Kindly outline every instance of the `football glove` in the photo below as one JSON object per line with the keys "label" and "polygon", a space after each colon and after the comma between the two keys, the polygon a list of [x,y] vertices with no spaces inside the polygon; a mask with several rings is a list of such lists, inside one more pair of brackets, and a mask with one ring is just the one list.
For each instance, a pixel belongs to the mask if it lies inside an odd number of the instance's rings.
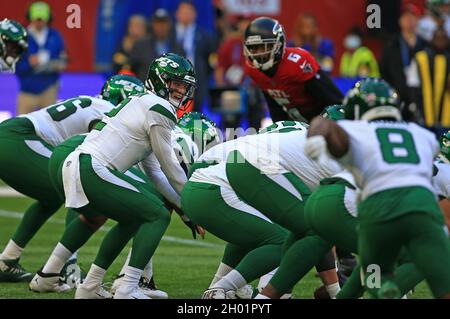
{"label": "football glove", "polygon": [[322,135],[314,135],[316,136],[309,137],[305,142],[304,147],[304,151],[307,156],[314,160],[318,160],[319,158],[327,153],[327,143],[325,139]]}
{"label": "football glove", "polygon": [[191,229],[194,240],[195,239],[197,238],[197,232],[204,240],[205,231],[201,226],[197,225],[191,221],[187,215],[183,214],[184,215],[180,215],[181,218],[184,223],[187,227]]}

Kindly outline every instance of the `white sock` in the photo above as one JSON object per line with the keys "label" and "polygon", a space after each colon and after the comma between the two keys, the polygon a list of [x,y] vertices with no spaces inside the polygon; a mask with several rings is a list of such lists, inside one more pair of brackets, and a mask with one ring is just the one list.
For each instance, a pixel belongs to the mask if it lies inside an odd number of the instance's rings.
{"label": "white sock", "polygon": [[233,269],[226,275],[221,279],[214,284],[211,288],[222,288],[226,291],[239,289],[247,284],[247,283],[243,276],[237,271]]}
{"label": "white sock", "polygon": [[92,264],[86,277],[83,283],[83,286],[87,288],[92,288],[101,285],[103,281],[104,276],[106,272],[106,270],[94,264]]}
{"label": "white sock", "polygon": [[257,287],[259,291],[263,291],[262,290],[269,282],[274,275],[278,268],[277,268],[273,270],[260,278],[259,282]]}
{"label": "white sock", "polygon": [[337,294],[339,293],[340,289],[339,283],[338,282],[333,284],[327,285],[325,285],[326,290],[328,293],[331,299],[335,299]]}
{"label": "white sock", "polygon": [[44,267],[42,271],[42,272],[47,273],[60,273],[65,264],[69,258],[73,253],[60,243],[58,243],[52,253]]}
{"label": "white sock", "polygon": [[270,299],[270,298],[260,293],[257,295],[256,295],[254,299]]}
{"label": "white sock", "polygon": [[151,279],[153,275],[153,272],[152,257],[146,266],[143,272],[142,276],[150,280]]}
{"label": "white sock", "polygon": [[131,256],[132,249],[130,247],[130,250],[128,254],[127,258],[119,274],[119,276],[122,275],[124,275],[127,267],[129,263]]}
{"label": "white sock", "polygon": [[23,248],[19,246],[11,239],[10,239],[7,245],[4,250],[0,256],[0,260],[1,259],[11,260],[20,258],[21,255],[24,248]]}
{"label": "white sock", "polygon": [[212,286],[226,275],[232,270],[233,270],[233,268],[221,262],[212,281],[209,286],[209,288],[212,288]]}
{"label": "white sock", "polygon": [[125,271],[125,275],[123,279],[122,284],[124,286],[128,286],[129,288],[133,287],[138,287],[138,284],[144,270],[136,268],[135,267],[127,266]]}
{"label": "white sock", "polygon": [[71,255],[68,260],[69,261],[76,260],[77,259],[78,251],[77,251]]}

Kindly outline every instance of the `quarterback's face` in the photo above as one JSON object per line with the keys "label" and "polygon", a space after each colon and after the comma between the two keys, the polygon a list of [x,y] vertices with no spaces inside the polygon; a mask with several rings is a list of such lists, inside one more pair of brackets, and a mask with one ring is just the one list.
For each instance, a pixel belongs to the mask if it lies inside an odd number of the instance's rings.
{"label": "quarterback's face", "polygon": [[169,93],[171,98],[177,100],[177,101],[181,101],[183,97],[187,92],[189,88],[188,89],[188,84],[184,83],[184,82],[172,80],[169,84]]}

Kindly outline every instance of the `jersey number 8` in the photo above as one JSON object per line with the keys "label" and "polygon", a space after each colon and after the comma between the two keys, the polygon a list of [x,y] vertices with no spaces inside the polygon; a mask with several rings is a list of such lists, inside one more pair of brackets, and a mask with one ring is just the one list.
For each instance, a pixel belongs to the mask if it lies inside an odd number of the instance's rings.
{"label": "jersey number 8", "polygon": [[388,128],[377,128],[376,133],[377,137],[380,143],[383,160],[389,164],[402,163],[418,164],[421,161],[417,153],[413,138],[410,132],[402,129]]}

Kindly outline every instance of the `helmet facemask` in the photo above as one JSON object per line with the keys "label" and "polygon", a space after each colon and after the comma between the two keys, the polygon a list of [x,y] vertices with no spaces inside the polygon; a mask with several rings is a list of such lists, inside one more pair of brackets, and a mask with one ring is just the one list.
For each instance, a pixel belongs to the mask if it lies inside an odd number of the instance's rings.
{"label": "helmet facemask", "polygon": [[15,72],[15,66],[21,55],[28,49],[27,34],[26,30],[21,24],[14,20],[5,19],[0,21],[0,69],[4,69],[9,70]]}
{"label": "helmet facemask", "polygon": [[28,46],[27,42],[25,40],[21,40],[18,42],[7,39],[3,34],[0,39],[0,44],[1,48],[0,52],[4,52],[0,58],[1,62],[5,69],[10,70],[14,72],[15,70],[15,66],[19,59],[22,53],[25,52]]}
{"label": "helmet facemask", "polygon": [[259,35],[252,35],[248,36],[245,40],[244,47],[244,54],[252,63],[254,67],[263,71],[270,70],[273,66],[279,62],[282,56],[284,49],[284,33],[280,24],[276,24],[273,31],[275,38],[263,38]]}

